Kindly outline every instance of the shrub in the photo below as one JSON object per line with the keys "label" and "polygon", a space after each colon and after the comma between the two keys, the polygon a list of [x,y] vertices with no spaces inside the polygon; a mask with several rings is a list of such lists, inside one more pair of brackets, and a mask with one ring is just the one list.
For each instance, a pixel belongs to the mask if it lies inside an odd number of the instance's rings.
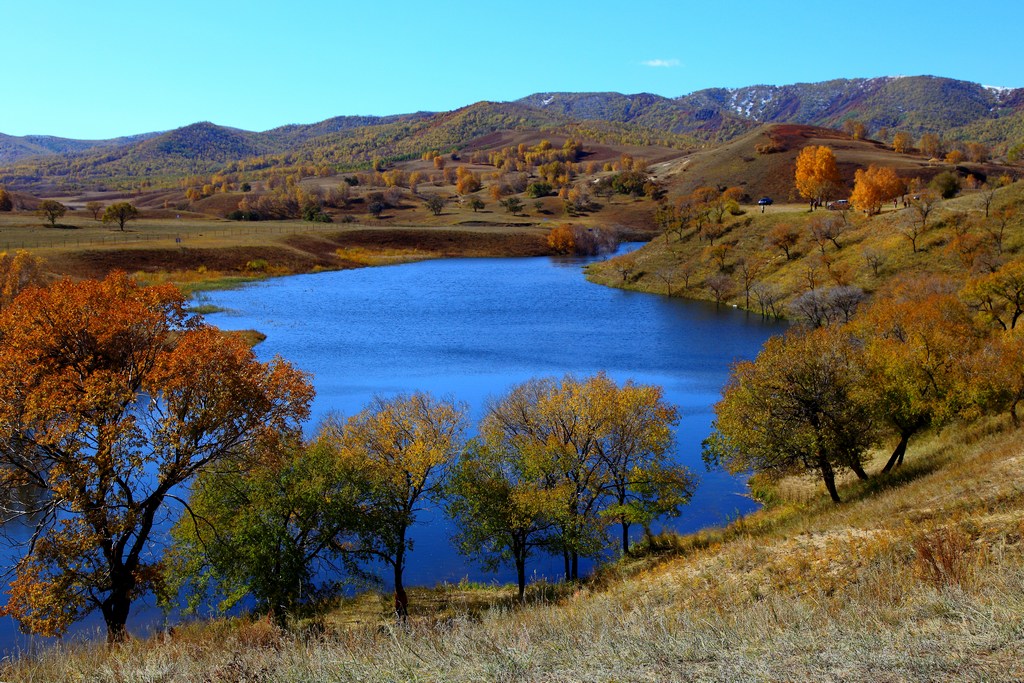
{"label": "shrub", "polygon": [[252,211],[234,210],[226,215],[227,219],[238,221],[257,221],[261,220],[261,215],[256,211]]}
{"label": "shrub", "polygon": [[547,196],[551,194],[553,188],[548,182],[534,182],[527,186],[526,193],[533,198],[538,198]]}
{"label": "shrub", "polygon": [[961,181],[959,177],[956,173],[950,171],[946,171],[935,176],[930,185],[937,192],[945,199],[949,199],[955,197],[959,192],[961,188]]}

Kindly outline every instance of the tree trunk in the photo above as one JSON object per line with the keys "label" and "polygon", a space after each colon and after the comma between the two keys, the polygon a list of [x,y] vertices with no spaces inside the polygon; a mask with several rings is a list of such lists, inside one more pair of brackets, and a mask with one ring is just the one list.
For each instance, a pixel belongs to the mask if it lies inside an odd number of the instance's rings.
{"label": "tree trunk", "polygon": [[901,432],[900,440],[891,456],[882,470],[882,473],[887,473],[892,470],[894,466],[902,464],[903,459],[912,431],[907,430]]}
{"label": "tree trunk", "polygon": [[396,563],[394,569],[394,580],[395,586],[394,590],[395,608],[395,613],[399,620],[405,620],[408,616],[408,607],[409,601],[403,583],[403,569],[400,563]]}
{"label": "tree trunk", "polygon": [[570,550],[567,547],[563,549],[563,554],[565,577],[567,581],[572,579],[571,570]]}
{"label": "tree trunk", "polygon": [[850,466],[853,471],[860,480],[867,480],[869,477],[859,462],[853,461]]}
{"label": "tree trunk", "polygon": [[108,645],[125,642],[128,638],[128,632],[126,628],[127,619],[129,615],[131,604],[130,594],[131,588],[123,586],[119,586],[102,602],[101,607],[107,630],[107,641]]}
{"label": "tree trunk", "polygon": [[571,551],[571,579],[576,581],[579,577],[579,559],[577,551]]}
{"label": "tree trunk", "polygon": [[837,503],[841,501],[836,488],[834,471],[830,463],[824,459],[820,459],[819,464],[820,470],[827,490],[830,496],[832,501]]}
{"label": "tree trunk", "polygon": [[518,600],[521,604],[525,602],[526,567],[525,556],[517,555],[515,560],[517,573],[518,589]]}
{"label": "tree trunk", "polygon": [[623,556],[627,555],[629,551],[629,530],[630,524],[624,521],[621,523],[622,529],[622,552]]}
{"label": "tree trunk", "polygon": [[394,571],[394,588],[395,612],[398,619],[404,621],[408,615],[408,597],[404,588],[403,579],[404,568],[405,536],[403,532],[401,539],[401,544],[395,556],[395,561],[393,565]]}

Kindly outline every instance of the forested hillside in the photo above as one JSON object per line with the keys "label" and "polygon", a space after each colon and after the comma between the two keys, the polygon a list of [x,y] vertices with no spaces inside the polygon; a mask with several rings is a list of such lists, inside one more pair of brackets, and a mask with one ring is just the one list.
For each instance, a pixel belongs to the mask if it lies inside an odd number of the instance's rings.
{"label": "forested hillside", "polygon": [[200,122],[171,131],[105,141],[78,141],[36,136],[18,138],[0,135],[0,184],[13,189],[79,189],[165,187],[188,175],[313,167],[319,176],[364,169],[415,158],[431,150],[447,153],[473,147],[476,139],[502,131],[534,134],[536,139],[556,135],[578,138],[594,144],[668,147],[683,150],[714,147],[743,135],[766,123],[794,123],[842,130],[859,139],[871,139],[892,147],[911,147],[928,156],[941,157],[954,150],[980,144],[979,154],[1016,161],[1024,150],[1024,89],[998,88],[944,78],[919,76],[832,80],[819,83],[703,90],[674,99],[651,94],[587,93],[540,93],[507,103],[480,102],[449,112],[384,116],[342,116],[307,125],[290,124],[262,132],[249,132]]}

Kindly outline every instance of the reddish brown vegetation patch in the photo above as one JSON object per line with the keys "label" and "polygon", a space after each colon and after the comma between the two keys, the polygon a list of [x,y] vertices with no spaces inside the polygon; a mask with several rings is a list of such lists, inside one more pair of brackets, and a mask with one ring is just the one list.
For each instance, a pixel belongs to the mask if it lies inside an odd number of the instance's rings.
{"label": "reddish brown vegetation patch", "polygon": [[315,267],[339,267],[338,259],[330,259],[285,248],[268,246],[257,247],[154,249],[127,249],[89,250],[58,255],[50,260],[49,265],[56,272],[74,277],[99,278],[114,270],[123,270],[130,273],[138,272],[183,271],[204,267],[210,270],[228,272],[246,272],[248,262],[264,260],[272,267],[298,272],[311,270]]}

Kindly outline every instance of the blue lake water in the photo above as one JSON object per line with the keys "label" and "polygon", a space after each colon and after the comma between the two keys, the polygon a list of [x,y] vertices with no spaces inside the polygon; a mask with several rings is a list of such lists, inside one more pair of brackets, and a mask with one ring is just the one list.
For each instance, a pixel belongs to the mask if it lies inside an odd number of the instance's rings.
{"label": "blue lake water", "polygon": [[[582,271],[586,260],[542,258],[439,260],[396,266],[302,275],[265,281],[234,290],[203,294],[200,301],[224,308],[224,312],[206,316],[209,322],[225,329],[258,329],[268,336],[255,350],[264,361],[278,355],[313,375],[317,393],[309,433],[318,419],[331,412],[347,416],[356,413],[374,396],[422,390],[468,402],[473,423],[481,417],[486,400],[531,377],[606,372],[614,379],[662,385],[667,399],[679,407],[682,417],[677,433],[676,458],[701,476],[697,493],[680,518],[666,522],[667,527],[684,532],[723,523],[756,507],[745,495],[744,481],[719,472],[705,472],[700,456],[700,443],[709,431],[712,413],[733,361],[753,357],[768,337],[783,330],[782,324],[763,321],[759,316],[708,304],[607,288],[587,282]],[[452,526],[439,511],[428,509],[421,513],[406,571],[408,586],[468,580],[514,582],[514,570],[488,574],[456,552],[450,541]],[[540,556],[529,561],[530,577],[561,578],[562,557]],[[134,609],[128,626],[137,633],[160,618],[158,611],[144,603]],[[0,622],[0,644],[9,648],[15,630],[10,618]],[[101,619],[85,627],[99,629]]]}
{"label": "blue lake water", "polygon": [[[754,357],[767,337],[781,331],[781,326],[730,308],[608,288],[587,282],[582,272],[585,260],[540,258],[447,260],[291,277],[206,295],[203,300],[227,310],[207,317],[211,323],[226,329],[259,329],[268,337],[256,350],[264,360],[278,354],[313,374],[317,391],[313,422],[327,413],[355,414],[374,396],[422,390],[468,402],[474,423],[481,417],[486,398],[499,396],[515,384],[536,376],[588,375],[604,370],[614,379],[661,385],[683,416],[677,434],[677,458],[701,474],[699,490],[683,516],[668,525],[683,532],[717,524],[753,509],[742,481],[719,472],[704,472],[699,444],[709,431],[712,404],[718,400],[732,361]],[[408,561],[407,578],[410,585],[462,579],[514,581],[514,571],[486,575],[450,546],[451,523],[429,510],[414,533],[415,547]],[[534,559],[530,571],[549,578],[559,578],[561,557]]]}

